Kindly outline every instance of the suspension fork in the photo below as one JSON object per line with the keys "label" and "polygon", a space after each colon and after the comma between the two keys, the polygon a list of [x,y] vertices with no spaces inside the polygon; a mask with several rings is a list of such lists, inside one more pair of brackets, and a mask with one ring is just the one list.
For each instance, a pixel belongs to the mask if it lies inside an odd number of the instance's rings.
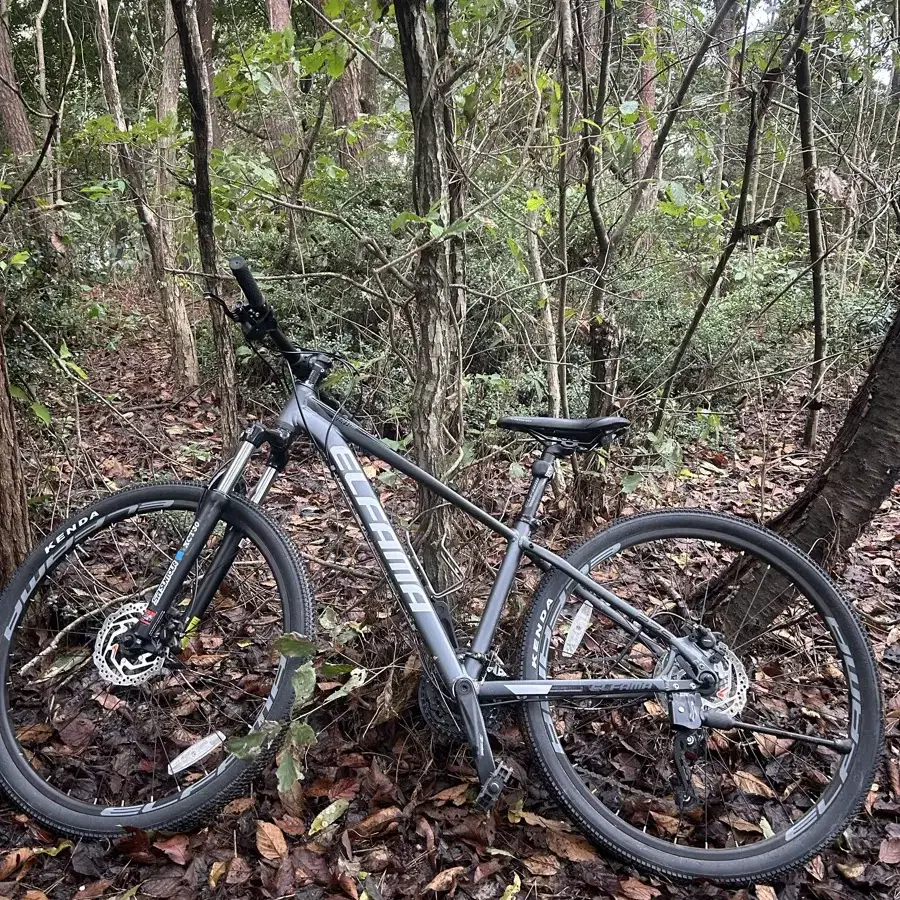
{"label": "suspension fork", "polygon": [[[266,441],[272,446],[269,462],[250,499],[257,504],[263,500],[274,479],[285,466],[288,440],[285,434],[253,425],[245,433],[236,453],[220,477],[210,486],[196,512],[193,523],[138,623],[123,636],[121,643],[124,649],[144,652],[158,634],[173,604],[181,591],[185,579],[198,560],[221,516],[231,493],[241,477],[254,451]],[[243,534],[229,525],[182,619],[182,623],[188,625],[201,617],[208,607],[237,556]]]}

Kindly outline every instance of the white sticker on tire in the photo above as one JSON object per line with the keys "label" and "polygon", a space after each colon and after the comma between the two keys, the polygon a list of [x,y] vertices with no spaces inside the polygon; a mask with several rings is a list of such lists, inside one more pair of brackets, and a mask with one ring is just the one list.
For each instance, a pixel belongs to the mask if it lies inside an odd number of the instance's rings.
{"label": "white sticker on tire", "polygon": [[185,750],[169,762],[168,771],[171,776],[188,768],[203,759],[225,742],[227,736],[220,731],[215,731],[200,740]]}
{"label": "white sticker on tire", "polygon": [[575,653],[579,646],[590,623],[594,606],[585,600],[573,618],[568,634],[565,641],[562,653],[563,657],[570,657]]}

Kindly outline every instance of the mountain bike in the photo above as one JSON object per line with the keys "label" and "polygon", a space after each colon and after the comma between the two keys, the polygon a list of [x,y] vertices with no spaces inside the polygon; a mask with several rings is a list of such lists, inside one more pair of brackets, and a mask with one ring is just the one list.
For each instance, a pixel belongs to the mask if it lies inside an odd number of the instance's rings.
{"label": "mountain bike", "polygon": [[[539,447],[523,507],[511,525],[496,518],[370,434],[325,395],[322,382],[340,360],[328,352],[297,348],[283,332],[243,259],[230,264],[246,298],[230,312],[251,342],[267,342],[282,354],[292,376],[292,394],[273,425],[250,424],[232,458],[206,483],[143,484],[113,494],[78,513],[44,539],[14,575],[0,601],[0,780],[14,802],[39,821],[70,836],[109,837],[131,829],[185,830],[199,825],[238,795],[276,752],[292,712],[292,675],[301,661],[274,649],[282,633],[314,634],[313,590],[297,551],[262,506],[295,441],[303,436],[323,455],[371,544],[422,651],[420,703],[431,725],[458,733],[468,743],[478,778],[476,806],[489,811],[510,779],[512,768],[496,755],[489,732],[503,706],[517,706],[532,759],[552,798],[599,848],[640,869],[670,878],[739,883],[771,879],[811,857],[845,827],[872,783],[882,744],[882,707],[877,672],[867,637],[851,606],[816,563],[777,534],[737,517],[693,509],[656,511],[620,519],[561,556],[536,541],[539,506],[561,458],[605,446],[629,425],[623,418],[567,419],[508,416],[497,425],[531,437]],[[386,513],[356,453],[379,458],[499,536],[507,546],[473,637],[466,641]],[[495,647],[498,624],[524,559],[545,572],[524,616],[518,661],[501,659]],[[257,759],[240,758],[228,750],[232,740],[264,732],[269,735]],[[250,487],[248,462],[265,447],[264,473]]]}

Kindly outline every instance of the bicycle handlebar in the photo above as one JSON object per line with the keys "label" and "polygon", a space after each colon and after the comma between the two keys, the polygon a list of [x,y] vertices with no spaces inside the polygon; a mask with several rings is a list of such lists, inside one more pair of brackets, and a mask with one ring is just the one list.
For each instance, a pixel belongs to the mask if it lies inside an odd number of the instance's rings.
{"label": "bicycle handlebar", "polygon": [[249,305],[258,312],[268,308],[258,284],[254,278],[244,258],[240,256],[235,256],[230,259],[229,264],[233,274],[246,298]]}

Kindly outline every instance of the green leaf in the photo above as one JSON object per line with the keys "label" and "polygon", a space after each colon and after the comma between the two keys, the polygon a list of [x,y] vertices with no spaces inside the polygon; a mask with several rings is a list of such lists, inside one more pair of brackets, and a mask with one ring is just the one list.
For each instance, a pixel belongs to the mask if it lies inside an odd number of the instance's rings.
{"label": "green leaf", "polygon": [[349,695],[353,691],[365,684],[369,674],[367,670],[362,668],[354,668],[351,673],[347,681],[338,689],[328,696],[324,702],[329,703]]}
{"label": "green leaf", "polygon": [[625,116],[629,116],[636,113],[639,107],[639,102],[636,100],[626,100],[621,103],[619,107],[620,112]]}
{"label": "green leaf", "polygon": [[540,209],[546,202],[546,201],[542,194],[536,190],[531,190],[526,200],[526,209],[529,211],[534,211]]}
{"label": "green leaf", "polygon": [[20,267],[24,265],[30,257],[30,252],[26,250],[22,250],[13,254],[10,258],[8,262],[9,265],[15,267]]}
{"label": "green leaf", "polygon": [[298,668],[292,677],[292,684],[295,695],[295,705],[302,705],[306,703],[312,695],[315,687],[315,671],[311,662],[306,662]]}
{"label": "green leaf", "polygon": [[9,388],[11,396],[15,399],[24,401],[29,399],[28,394],[23,389],[16,385],[11,384]]}
{"label": "green leaf", "polygon": [[88,377],[85,371],[75,362],[70,360],[66,360],[65,365],[83,380],[87,381]]}
{"label": "green leaf", "polygon": [[390,225],[392,232],[398,231],[410,222],[420,222],[425,221],[422,217],[410,211],[404,211],[397,215],[392,221]]}
{"label": "green leaf", "polygon": [[802,221],[797,211],[790,207],[785,207],[784,214],[785,224],[790,232],[795,233],[801,230],[802,226]]}
{"label": "green leaf", "polygon": [[281,731],[281,724],[277,722],[266,721],[261,724],[258,730],[251,731],[245,736],[229,739],[226,744],[227,750],[239,759],[246,760],[256,760]]}
{"label": "green leaf", "polygon": [[321,675],[328,677],[337,677],[351,673],[355,667],[351,664],[324,663],[321,667]]}
{"label": "green leaf", "polygon": [[30,406],[32,413],[45,425],[50,425],[51,419],[51,414],[47,407],[42,403],[35,401]]}
{"label": "green leaf", "polygon": [[274,641],[274,646],[283,656],[291,658],[295,657],[299,657],[303,659],[308,659],[314,656],[316,652],[316,647],[308,638],[295,632],[283,634]]}
{"label": "green leaf", "polygon": [[67,346],[68,345],[64,342],[60,345],[59,354],[60,358],[64,360],[72,358],[71,352]]}
{"label": "green leaf", "polygon": [[301,772],[294,758],[289,749],[285,749],[282,754],[281,759],[277,768],[278,788],[279,792],[284,793],[289,792],[292,786],[301,779]]}
{"label": "green leaf", "polygon": [[345,799],[338,799],[333,802],[315,817],[310,827],[308,834],[311,836],[323,830],[331,825],[335,822],[346,812],[349,807],[349,801]]}
{"label": "green leaf", "polygon": [[295,747],[299,748],[304,746],[313,745],[316,741],[316,734],[312,727],[306,722],[296,720],[291,723],[289,731],[291,740]]}
{"label": "green leaf", "polygon": [[526,469],[519,463],[514,461],[509,465],[508,472],[510,478],[517,479],[523,478],[526,474]]}
{"label": "green leaf", "polygon": [[324,0],[322,8],[325,15],[332,19],[338,18],[342,15],[344,8],[344,0]]}
{"label": "green leaf", "polygon": [[327,62],[326,69],[329,76],[333,78],[340,78],[344,72],[346,65],[346,60],[343,54],[338,50],[330,55]]}
{"label": "green leaf", "polygon": [[632,473],[623,478],[621,487],[622,493],[629,495],[634,492],[643,480],[643,476],[638,473]]}

